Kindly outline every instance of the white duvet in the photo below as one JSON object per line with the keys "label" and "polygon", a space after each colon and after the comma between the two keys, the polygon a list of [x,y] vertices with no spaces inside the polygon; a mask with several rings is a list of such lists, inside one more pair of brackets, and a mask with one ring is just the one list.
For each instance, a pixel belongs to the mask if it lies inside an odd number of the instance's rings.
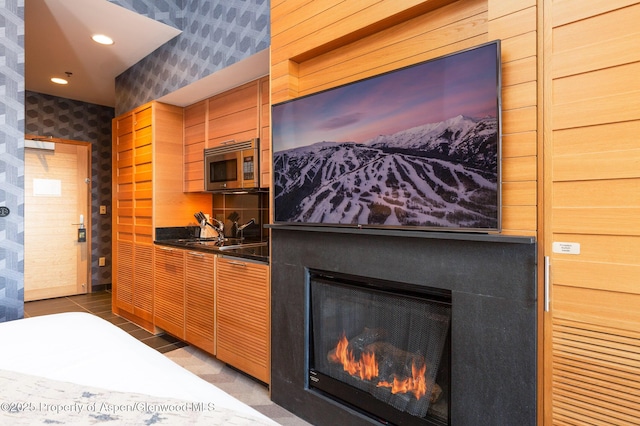
{"label": "white duvet", "polygon": [[219,407],[248,414],[266,422],[276,424],[252,408],[178,365],[160,353],[144,344],[109,322],[91,314],[73,312],[36,317],[0,323],[0,341],[2,345],[0,352],[0,369],[37,376],[49,379],[122,392],[129,392],[188,401],[212,403]]}

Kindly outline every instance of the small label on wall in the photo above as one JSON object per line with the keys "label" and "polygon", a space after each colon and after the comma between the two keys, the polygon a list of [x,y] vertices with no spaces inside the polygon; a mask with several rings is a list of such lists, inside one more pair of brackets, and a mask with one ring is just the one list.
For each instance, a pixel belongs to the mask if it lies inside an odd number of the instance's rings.
{"label": "small label on wall", "polygon": [[552,250],[554,253],[565,254],[580,255],[580,243],[570,242],[553,242],[552,246]]}
{"label": "small label on wall", "polygon": [[33,196],[61,196],[62,189],[61,180],[49,179],[33,179]]}

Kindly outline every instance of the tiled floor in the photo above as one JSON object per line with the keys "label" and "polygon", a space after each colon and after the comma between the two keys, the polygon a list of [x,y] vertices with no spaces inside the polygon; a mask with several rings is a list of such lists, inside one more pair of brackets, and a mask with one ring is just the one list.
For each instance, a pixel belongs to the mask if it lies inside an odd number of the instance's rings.
{"label": "tiled floor", "polygon": [[154,335],[127,320],[116,315],[111,312],[111,299],[112,293],[108,291],[93,293],[42,300],[37,301],[25,302],[24,307],[25,317],[31,317],[55,313],[66,312],[90,312],[110,322],[126,331],[139,340],[162,353],[165,353],[186,346],[187,344],[167,334]]}

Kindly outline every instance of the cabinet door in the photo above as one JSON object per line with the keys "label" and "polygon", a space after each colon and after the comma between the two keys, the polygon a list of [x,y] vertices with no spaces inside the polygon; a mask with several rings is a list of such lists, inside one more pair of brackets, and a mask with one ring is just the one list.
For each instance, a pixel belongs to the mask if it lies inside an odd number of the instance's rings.
{"label": "cabinet door", "polygon": [[113,304],[115,308],[122,309],[133,314],[133,243],[129,241],[116,241],[117,259],[118,268],[115,271],[115,281],[118,285],[113,287]]}
{"label": "cabinet door", "polygon": [[267,265],[251,263],[231,258],[218,258],[216,265],[216,308],[217,358],[266,383],[270,383],[270,292],[269,269]]}
{"label": "cabinet door", "polygon": [[260,172],[261,176],[260,181],[260,186],[263,188],[270,188],[271,184],[271,137],[270,114],[271,110],[270,99],[270,90],[269,77],[267,76],[259,80],[260,88],[260,103],[261,107],[260,124]]}
{"label": "cabinet door", "polygon": [[184,192],[202,192],[204,189],[204,151],[206,139],[206,131],[207,111],[208,101],[204,100],[185,108],[184,115]]}
{"label": "cabinet door", "polygon": [[160,328],[180,339],[184,339],[184,334],[185,317],[184,313],[185,299],[184,250],[161,246],[156,246],[154,262],[155,269],[154,292],[154,313],[153,317],[155,326]]}
{"label": "cabinet door", "polygon": [[188,251],[185,256],[185,272],[186,276],[185,287],[185,340],[189,343],[215,355],[215,298],[214,279],[215,255],[206,253]]}
{"label": "cabinet door", "polygon": [[224,142],[233,140],[240,142],[259,137],[258,127],[259,115],[259,94],[258,81],[256,80],[239,87],[215,96],[209,99],[208,112],[208,136],[207,147],[219,146]]}

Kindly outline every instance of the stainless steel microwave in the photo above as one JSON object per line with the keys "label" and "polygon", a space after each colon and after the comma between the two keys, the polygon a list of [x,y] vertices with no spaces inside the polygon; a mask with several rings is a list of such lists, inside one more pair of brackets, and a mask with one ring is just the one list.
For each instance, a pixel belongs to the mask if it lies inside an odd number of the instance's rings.
{"label": "stainless steel microwave", "polygon": [[229,141],[217,147],[204,149],[205,185],[205,190],[218,192],[229,191],[245,191],[256,190],[260,188],[259,157],[259,141],[257,137],[248,141],[242,142]]}

